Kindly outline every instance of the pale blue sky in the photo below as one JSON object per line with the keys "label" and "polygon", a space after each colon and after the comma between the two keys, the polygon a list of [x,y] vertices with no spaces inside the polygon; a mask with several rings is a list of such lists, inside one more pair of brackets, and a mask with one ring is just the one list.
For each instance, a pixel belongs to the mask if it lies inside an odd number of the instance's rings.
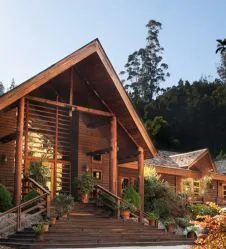
{"label": "pale blue sky", "polygon": [[216,38],[226,38],[226,1],[210,0],[95,0],[67,0],[63,1],[57,0],[0,0],[0,81],[6,84],[14,77],[17,85],[97,37],[99,38],[117,72],[122,70],[129,54],[145,44],[146,30],[145,26],[150,18],[162,22],[163,26],[160,37],[160,43],[165,48],[164,61],[168,64],[171,76],[163,86],[169,86],[177,83],[180,77],[191,81],[198,79],[203,75],[216,77],[216,67],[219,62],[219,55],[215,55]]}

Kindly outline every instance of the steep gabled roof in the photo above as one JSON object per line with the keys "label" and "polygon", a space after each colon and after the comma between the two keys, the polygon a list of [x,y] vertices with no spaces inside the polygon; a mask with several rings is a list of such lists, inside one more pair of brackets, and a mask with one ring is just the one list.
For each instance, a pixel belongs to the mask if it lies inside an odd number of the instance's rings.
{"label": "steep gabled roof", "polygon": [[[156,150],[139,117],[134,109],[132,104],[121,83],[112,65],[100,43],[98,39],[94,40],[78,50],[74,52],[40,73],[36,75],[0,97],[0,111],[12,104],[21,98],[27,95],[36,89],[70,68],[85,61],[91,57],[98,57],[98,59],[102,65],[101,70],[105,70],[110,80],[106,81],[111,85],[111,87],[114,91],[107,101],[111,109],[112,98],[116,98],[120,105],[120,108],[116,106],[112,106],[112,110],[120,121],[128,131],[131,135],[136,144],[144,148],[146,157],[150,157],[156,154]],[[103,86],[98,86],[95,82],[95,86],[100,93],[104,96],[104,92],[101,93]]]}

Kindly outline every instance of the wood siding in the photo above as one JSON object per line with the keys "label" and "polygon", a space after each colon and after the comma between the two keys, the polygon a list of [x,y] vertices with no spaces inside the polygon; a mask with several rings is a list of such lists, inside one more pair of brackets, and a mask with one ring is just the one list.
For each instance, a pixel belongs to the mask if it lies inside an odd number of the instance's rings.
{"label": "wood siding", "polygon": [[[15,163],[15,139],[11,141],[6,143],[0,143],[0,183],[5,185],[12,193],[14,189],[14,183]],[[16,116],[16,108],[14,108],[6,112],[1,112],[0,115],[0,138],[1,138],[14,132],[16,132],[17,117]],[[7,157],[7,161],[5,164],[2,160],[2,156],[6,156]]]}
{"label": "wood siding", "polygon": [[[104,126],[97,128],[88,128],[87,123],[90,119],[90,115],[79,113],[79,119],[78,142],[78,176],[84,173],[86,167],[88,167],[90,171],[95,170],[102,170],[102,178],[99,183],[103,186],[109,189],[109,153],[103,154],[101,162],[95,162],[92,157],[87,155],[87,153],[109,147],[110,137],[109,139],[109,135],[110,127],[108,123]],[[91,119],[94,117],[96,116],[92,116]]]}
{"label": "wood siding", "polygon": [[161,174],[161,179],[167,182],[169,185],[173,190],[174,191],[176,192],[176,176],[174,175],[165,174]]}

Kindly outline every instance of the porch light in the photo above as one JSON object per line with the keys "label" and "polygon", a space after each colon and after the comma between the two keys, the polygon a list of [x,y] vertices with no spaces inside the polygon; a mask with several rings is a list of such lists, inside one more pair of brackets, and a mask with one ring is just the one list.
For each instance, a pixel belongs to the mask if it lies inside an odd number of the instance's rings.
{"label": "porch light", "polygon": [[1,157],[1,163],[6,164],[8,161],[7,155],[6,154],[2,154]]}

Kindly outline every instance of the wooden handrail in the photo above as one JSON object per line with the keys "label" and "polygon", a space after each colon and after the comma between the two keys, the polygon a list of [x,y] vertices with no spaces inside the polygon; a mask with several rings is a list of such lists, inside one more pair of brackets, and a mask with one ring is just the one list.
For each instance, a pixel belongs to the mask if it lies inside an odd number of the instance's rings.
{"label": "wooden handrail", "polygon": [[45,193],[49,195],[50,193],[48,190],[43,187],[43,186],[33,179],[29,177],[25,177],[24,180],[27,181],[32,182],[34,185]]}
{"label": "wooden handrail", "polygon": [[[2,233],[8,230],[13,227],[17,230],[21,230],[23,222],[27,220],[29,218],[33,217],[33,216],[41,214],[45,212],[48,216],[49,213],[50,205],[49,194],[51,193],[33,179],[29,177],[28,177],[24,179],[26,180],[24,181],[29,181],[42,191],[43,193],[36,197],[32,199],[22,203],[0,214],[0,216],[1,220],[5,215],[6,219],[6,222],[10,222],[10,224],[1,229],[0,228],[0,233]],[[10,214],[15,214],[17,215],[10,217],[6,217]],[[32,209],[32,213],[27,218],[25,215],[30,213]],[[30,206],[33,204],[31,208]]]}
{"label": "wooden handrail", "polygon": [[[116,200],[116,204],[119,206],[119,205],[124,202],[124,203],[128,203],[120,197],[111,192],[103,187],[104,186],[99,185],[95,185],[96,190],[99,189],[112,197]],[[131,212],[131,215],[134,217],[139,217],[140,213],[142,213],[144,218],[147,218],[148,220],[148,214],[144,212],[139,209],[137,209],[135,213]],[[117,217],[121,216],[119,214],[119,208],[120,207],[117,207],[118,211],[117,209],[118,213],[117,211]]]}

